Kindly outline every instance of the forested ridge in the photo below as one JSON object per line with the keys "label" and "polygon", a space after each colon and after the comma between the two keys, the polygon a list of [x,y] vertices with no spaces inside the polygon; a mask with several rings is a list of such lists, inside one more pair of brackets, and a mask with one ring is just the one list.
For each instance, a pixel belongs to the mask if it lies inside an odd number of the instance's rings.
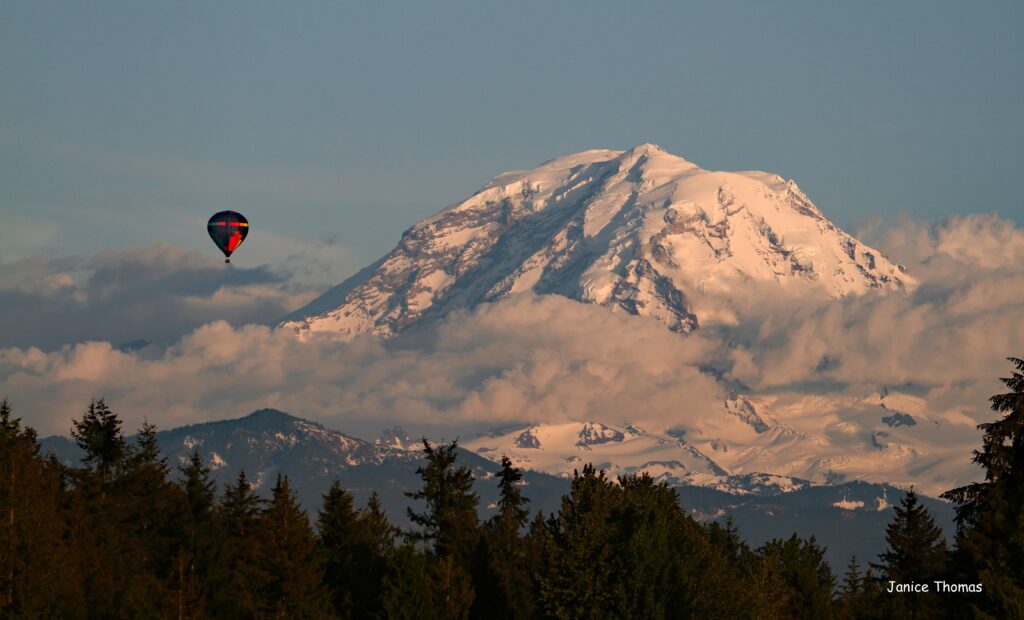
{"label": "forested ridge", "polygon": [[[411,529],[402,532],[390,523],[375,495],[363,507],[337,482],[324,494],[321,509],[311,516],[300,506],[286,476],[278,477],[268,500],[258,497],[243,472],[234,483],[218,490],[198,454],[175,471],[159,453],[154,426],[145,423],[131,443],[124,436],[120,419],[102,399],[92,401],[71,432],[86,456],[81,467],[69,467],[41,453],[35,432],[21,423],[6,400],[0,406],[0,617],[68,618],[1024,618],[1024,360],[1012,359],[1016,370],[1003,381],[1010,391],[990,399],[1000,418],[983,426],[983,444],[973,457],[985,474],[984,481],[945,493],[958,507],[958,533],[950,546],[913,491],[906,494],[887,529],[888,551],[876,558],[852,558],[840,575],[834,574],[816,540],[794,536],[751,548],[731,523],[698,523],[680,507],[675,490],[644,475],[611,479],[590,465],[576,473],[555,514],[531,511],[520,471],[504,458],[494,479],[501,493],[496,516],[481,522],[471,471],[458,463],[455,444],[425,444],[420,489],[409,493]],[[928,584],[928,592],[889,592],[893,584]],[[946,592],[939,582],[979,591]]]}

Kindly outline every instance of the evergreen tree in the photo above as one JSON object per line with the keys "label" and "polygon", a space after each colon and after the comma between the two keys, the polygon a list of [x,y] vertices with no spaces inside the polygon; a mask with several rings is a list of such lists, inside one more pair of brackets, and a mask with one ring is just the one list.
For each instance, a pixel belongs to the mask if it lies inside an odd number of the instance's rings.
{"label": "evergreen tree", "polygon": [[775,561],[783,581],[788,587],[787,605],[785,615],[796,618],[817,619],[833,618],[833,594],[835,581],[830,568],[824,557],[825,548],[818,546],[813,536],[806,541],[793,534],[790,538],[784,541],[776,539],[765,544],[758,550],[759,554]]}
{"label": "evergreen tree", "polygon": [[494,521],[495,524],[500,524],[513,531],[518,532],[526,523],[529,512],[524,506],[531,501],[524,497],[519,489],[519,485],[523,477],[522,470],[515,467],[507,456],[503,456],[501,462],[501,469],[497,472],[499,492],[498,508],[499,512]]}
{"label": "evergreen tree", "polygon": [[1000,379],[1010,391],[990,397],[992,411],[1004,414],[1002,418],[977,426],[983,432],[982,449],[974,452],[973,461],[985,471],[985,480],[948,491],[941,496],[957,504],[957,521],[958,529],[954,559],[956,580],[963,583],[982,583],[983,591],[970,597],[955,597],[955,602],[966,607],[960,613],[1006,618],[1024,618],[1024,359],[1010,358],[1015,368],[1010,377]]}
{"label": "evergreen tree", "polygon": [[430,564],[431,574],[439,599],[439,607],[447,617],[465,617],[469,612],[474,595],[470,577],[470,569],[478,545],[478,520],[477,516],[478,496],[472,490],[473,476],[468,468],[456,466],[457,442],[434,447],[424,438],[425,465],[416,469],[425,486],[419,491],[406,493],[412,499],[426,502],[426,510],[421,513],[408,508],[409,519],[420,528],[409,533],[409,538],[414,541],[423,541],[429,544],[433,560]]}
{"label": "evergreen tree", "polygon": [[616,615],[623,617],[664,617],[692,603],[697,594],[698,578],[710,583],[714,579],[696,575],[685,565],[689,562],[697,564],[705,560],[710,550],[703,530],[679,508],[677,493],[665,484],[656,483],[647,473],[639,476],[619,477],[618,486],[621,491],[621,506],[612,514],[615,533],[616,553],[621,559],[622,600],[617,606]]}
{"label": "evergreen tree", "polygon": [[354,553],[356,564],[361,567],[355,586],[356,594],[353,598],[353,609],[354,617],[366,618],[378,616],[382,607],[383,587],[384,579],[390,573],[395,547],[396,528],[390,523],[380,502],[379,496],[374,492],[367,501],[367,505],[358,513]]}
{"label": "evergreen tree", "polygon": [[[540,596],[546,613],[557,618],[682,617],[734,617],[743,613],[748,598],[736,578],[735,563],[720,549],[712,545],[706,531],[680,509],[675,491],[664,484],[655,483],[648,475],[623,477],[616,484],[589,465],[574,475],[569,495],[562,498],[561,510],[546,523],[547,534],[537,537],[546,555],[540,565]],[[528,538],[535,537],[536,521]]]}
{"label": "evergreen tree", "polygon": [[352,618],[353,588],[359,568],[356,564],[353,542],[356,534],[358,516],[354,504],[352,495],[335,480],[329,489],[323,496],[322,506],[318,513],[317,528],[324,559],[324,584],[331,592],[333,607],[337,615],[342,618]]}
{"label": "evergreen tree", "polygon": [[377,493],[373,492],[368,499],[366,507],[359,513],[359,523],[363,529],[367,541],[369,545],[369,552],[376,556],[387,558],[394,549],[397,530],[389,521]]}
{"label": "evergreen tree", "polygon": [[135,449],[129,446],[122,435],[120,419],[101,398],[92,400],[81,421],[73,421],[72,432],[78,444],[85,452],[84,467],[70,472],[71,492],[67,498],[69,526],[67,537],[82,576],[87,605],[91,617],[134,617],[167,615],[173,608],[167,584],[173,537],[175,499],[166,478],[167,468],[157,451],[154,428],[143,426]]}
{"label": "evergreen tree", "polygon": [[862,571],[856,556],[852,556],[844,572],[843,583],[837,598],[837,613],[838,617],[848,620],[883,618],[883,609],[878,581],[871,572],[870,568],[866,571]]}
{"label": "evergreen tree", "polygon": [[472,491],[473,475],[467,467],[456,467],[457,453],[457,441],[447,445],[433,446],[424,438],[424,451],[427,463],[416,470],[424,485],[420,491],[405,493],[410,499],[426,501],[426,511],[419,513],[408,507],[407,512],[410,519],[421,530],[410,532],[411,539],[430,543],[433,552],[440,557],[452,555],[466,561],[472,553],[476,542],[478,496]]}
{"label": "evergreen tree", "polygon": [[387,574],[383,582],[382,616],[390,619],[401,620],[421,620],[448,619],[439,603],[431,576],[431,559],[412,544],[407,543],[396,549],[393,558],[393,570]]}
{"label": "evergreen tree", "polygon": [[911,487],[895,510],[894,518],[887,527],[887,550],[880,555],[881,563],[873,565],[880,573],[884,588],[890,581],[898,584],[911,583],[925,583],[929,585],[929,592],[903,594],[885,598],[885,607],[890,617],[923,618],[935,617],[942,608],[942,597],[935,592],[933,582],[942,578],[946,574],[948,555],[944,534],[923,505],[919,503],[917,493]]}
{"label": "evergreen tree", "polygon": [[[744,601],[743,607],[745,616],[753,618],[797,618],[793,614],[793,596],[790,585],[785,581],[781,555],[777,553],[764,554],[747,549],[742,551],[738,560],[743,576],[733,582],[742,584],[743,588],[739,593],[740,600]],[[720,617],[730,617],[728,614]]]}
{"label": "evergreen tree", "polygon": [[730,514],[724,523],[710,522],[705,527],[710,548],[704,556],[699,575],[713,575],[713,578],[704,579],[700,589],[705,590],[700,607],[701,612],[720,617],[733,617],[743,614],[753,617],[777,617],[783,614],[783,610],[788,602],[788,593],[780,575],[781,568],[752,550],[743,539],[735,522]]}
{"label": "evergreen tree", "polygon": [[864,576],[861,571],[855,554],[850,560],[845,571],[842,588],[842,594],[845,596],[853,597],[858,595],[864,591]]}
{"label": "evergreen tree", "polygon": [[262,542],[259,548],[258,564],[267,578],[261,590],[261,611],[267,615],[280,618],[324,618],[333,617],[329,590],[323,586],[323,565],[316,540],[306,513],[300,506],[287,478],[279,475],[272,492],[272,497],[260,517],[259,530]]}
{"label": "evergreen tree", "polygon": [[730,514],[726,519],[724,526],[714,521],[708,524],[708,534],[713,545],[723,550],[726,556],[732,560],[738,560],[744,552],[749,550],[742,538],[732,516]]}
{"label": "evergreen tree", "polygon": [[216,484],[209,478],[210,470],[204,463],[199,453],[195,451],[191,456],[188,464],[178,468],[183,477],[180,485],[184,494],[187,519],[189,523],[189,533],[193,546],[200,533],[202,526],[212,521],[216,500]]}
{"label": "evergreen tree", "polygon": [[473,615],[477,617],[500,618],[530,618],[533,614],[532,584],[525,546],[520,533],[526,522],[529,512],[524,506],[530,501],[520,493],[519,484],[522,479],[522,471],[514,466],[508,456],[502,456],[501,468],[497,473],[499,491],[498,512],[486,525],[478,551],[473,574],[476,593]]}
{"label": "evergreen tree", "polygon": [[352,495],[335,481],[323,498],[323,504],[318,516],[317,525],[320,544],[325,561],[324,569],[325,585],[331,592],[335,613],[340,617],[365,618],[377,615],[381,609],[384,581],[394,549],[395,529],[387,519],[376,493],[372,494],[365,508],[359,511],[354,508]]}
{"label": "evergreen tree", "polygon": [[0,404],[0,617],[82,617],[85,613],[84,593],[80,589],[80,579],[73,562],[68,561],[69,550],[64,541],[65,526],[61,509],[61,467],[54,459],[41,459],[35,432],[30,428],[22,428],[19,419],[15,418],[8,402],[4,399]]}
{"label": "evergreen tree", "polygon": [[215,485],[209,477],[209,470],[196,450],[186,466],[178,467],[183,477],[179,484],[184,496],[184,504],[181,516],[183,521],[182,528],[184,536],[175,562],[177,570],[177,614],[179,618],[199,618],[205,615],[206,595],[205,586],[207,582],[210,566],[213,561],[216,536],[214,529]]}
{"label": "evergreen tree", "polygon": [[588,463],[582,473],[574,472],[569,495],[562,497],[560,510],[549,523],[550,540],[545,573],[541,580],[541,597],[549,614],[558,618],[592,618],[609,617],[614,614],[615,601],[622,595],[616,590],[622,585],[618,577],[622,572],[617,564],[620,559],[612,543],[616,538],[613,527],[612,518],[618,503],[616,490],[603,471],[598,472]]}
{"label": "evergreen tree", "polygon": [[111,489],[112,498],[116,505],[111,507],[119,522],[119,535],[123,541],[118,562],[121,571],[119,591],[120,603],[125,614],[132,616],[154,616],[167,614],[177,607],[177,573],[175,560],[182,536],[180,514],[182,495],[180,488],[168,480],[170,469],[159,451],[155,426],[145,421],[137,434],[134,448],[128,450]]}
{"label": "evergreen tree", "polygon": [[254,617],[260,613],[260,592],[269,578],[261,569],[258,560],[263,541],[258,526],[263,501],[253,492],[243,470],[234,484],[227,487],[220,503],[215,512],[215,525],[218,538],[208,580],[208,590],[207,607],[212,617]]}
{"label": "evergreen tree", "polygon": [[103,398],[91,400],[86,412],[80,421],[73,421],[71,433],[77,444],[85,453],[84,462],[98,472],[103,479],[109,478],[113,469],[122,463],[128,451],[121,429],[121,421],[110,409]]}
{"label": "evergreen tree", "polygon": [[523,539],[524,553],[524,563],[529,569],[530,583],[529,596],[534,617],[540,617],[543,609],[540,603],[542,599],[542,585],[545,576],[549,574],[548,559],[554,554],[551,550],[553,544],[547,520],[542,511],[537,511],[530,523]]}

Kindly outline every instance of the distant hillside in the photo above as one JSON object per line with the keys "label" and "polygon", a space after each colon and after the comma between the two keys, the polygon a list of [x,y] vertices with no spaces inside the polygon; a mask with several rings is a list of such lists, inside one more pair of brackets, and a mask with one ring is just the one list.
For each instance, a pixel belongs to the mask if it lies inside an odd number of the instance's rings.
{"label": "distant hillside", "polygon": [[[335,478],[353,493],[360,505],[376,490],[393,522],[407,527],[406,508],[411,504],[403,493],[421,488],[416,469],[422,462],[421,446],[396,428],[386,430],[377,442],[364,441],[273,409],[262,409],[242,418],[186,426],[158,432],[158,440],[165,456],[175,470],[197,449],[221,488],[244,470],[260,493],[266,495],[278,474],[288,475],[302,503],[314,515],[327,488]],[[828,548],[828,559],[836,568],[845,564],[851,554],[870,561],[885,549],[884,530],[904,492],[891,486],[858,482],[816,486],[801,480],[765,480],[753,475],[747,479],[734,478],[728,490],[703,486],[675,485],[681,505],[701,520],[723,520],[732,515],[745,539],[754,546],[772,538],[789,536],[794,532],[805,537],[813,535]],[[567,477],[526,470],[524,495],[531,500],[530,508],[550,514],[558,510],[562,494],[568,491]],[[491,516],[498,491],[492,474],[498,469],[495,461],[461,448],[458,461],[471,468],[476,478],[475,489],[481,499],[481,518]],[[78,464],[82,451],[67,437],[53,436],[41,439],[42,451],[52,453],[68,465]],[[929,498],[921,499],[951,536],[953,513],[949,504]]]}

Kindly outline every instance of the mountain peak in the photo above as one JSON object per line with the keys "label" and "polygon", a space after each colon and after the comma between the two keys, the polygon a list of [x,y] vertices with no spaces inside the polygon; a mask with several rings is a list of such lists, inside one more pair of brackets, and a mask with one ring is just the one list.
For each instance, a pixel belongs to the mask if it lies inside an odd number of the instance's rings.
{"label": "mountain peak", "polygon": [[641,143],[631,148],[627,152],[633,154],[667,153],[667,151],[658,145],[653,143]]}
{"label": "mountain peak", "polygon": [[269,421],[299,421],[300,419],[285,412],[271,408],[263,408],[254,411],[241,419],[254,421],[258,420]]}
{"label": "mountain peak", "polygon": [[379,446],[387,447],[402,450],[414,450],[419,448],[419,444],[410,437],[407,432],[399,426],[395,425],[392,429],[385,428],[381,433],[376,443]]}
{"label": "mountain peak", "polygon": [[836,298],[870,292],[895,292],[914,285],[913,280],[881,254],[839,229],[792,182],[772,173],[708,171],[653,144],[644,142],[626,151],[590,150],[553,159],[533,169],[500,174],[475,194],[408,229],[393,252],[292,315],[284,325],[300,331],[327,331],[349,336],[361,333],[393,335],[420,321],[524,291],[559,295],[655,318],[676,332],[690,332],[712,317],[699,315],[693,300],[710,294],[726,298],[753,282],[769,282],[782,287],[799,286]]}

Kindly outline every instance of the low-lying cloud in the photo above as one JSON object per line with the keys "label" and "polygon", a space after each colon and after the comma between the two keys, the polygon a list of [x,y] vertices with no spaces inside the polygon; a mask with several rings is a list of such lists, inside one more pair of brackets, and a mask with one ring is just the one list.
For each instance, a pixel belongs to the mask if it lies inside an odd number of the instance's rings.
{"label": "low-lying cloud", "polygon": [[894,386],[906,384],[945,395],[954,385],[965,398],[961,405],[984,411],[984,395],[999,387],[997,377],[1007,374],[1006,356],[1024,354],[1024,324],[1019,320],[1024,307],[1024,231],[1008,221],[989,214],[954,218],[933,226],[906,221],[879,232],[869,241],[906,267],[921,285],[911,294],[883,296],[869,295],[834,303],[765,304],[764,300],[740,306],[746,340],[732,352],[732,376],[757,390],[827,381],[855,385]]}
{"label": "low-lying cloud", "polygon": [[711,344],[700,337],[678,338],[666,333],[662,324],[559,298],[524,295],[471,312],[452,315],[434,334],[415,343],[364,337],[345,342],[326,336],[299,341],[292,332],[253,325],[235,327],[221,321],[202,326],[159,355],[119,351],[106,342],[82,343],[49,353],[37,349],[9,348],[0,352],[0,391],[18,405],[19,413],[45,433],[62,432],[93,395],[104,394],[133,428],[145,417],[165,428],[198,421],[240,416],[260,407],[275,407],[312,419],[373,423],[377,427],[394,420],[433,425],[493,425],[531,421],[566,421],[593,417],[614,420],[665,420],[689,411],[709,411],[721,392],[712,379],[697,370],[697,364],[710,353]]}
{"label": "low-lying cloud", "polygon": [[[262,325],[309,299],[309,291],[292,289],[284,277],[262,269],[240,270],[230,277],[194,256],[166,247],[155,263],[150,250],[91,258],[22,261],[0,281],[4,304],[35,315],[18,317],[3,308],[0,357],[0,394],[10,398],[21,415],[43,433],[64,432],[92,396],[105,395],[133,428],[145,417],[163,427],[243,415],[259,407],[275,407],[346,430],[403,422],[413,426],[495,426],[536,421],[598,420],[611,423],[634,421],[662,429],[704,417],[722,416],[722,400],[729,387],[744,386],[755,393],[817,392],[850,395],[896,387],[918,395],[937,416],[966,428],[992,416],[985,403],[1008,370],[1004,357],[1024,354],[1024,230],[996,216],[967,216],[932,226],[908,221],[867,233],[865,240],[905,266],[920,284],[913,293],[824,301],[761,290],[732,300],[738,325],[706,328],[684,337],[670,332],[657,322],[561,298],[524,295],[450,316],[433,331],[386,341],[366,336],[347,342],[321,336],[300,341],[291,333]],[[136,336],[171,343],[134,352],[119,351],[116,344]],[[706,369],[713,365],[725,380],[718,383]]]}
{"label": "low-lying cloud", "polygon": [[271,323],[315,296],[311,286],[295,283],[289,273],[275,272],[266,267],[240,268],[170,245],[156,244],[117,252],[104,252],[88,257],[28,258],[0,265],[0,347],[36,347],[47,350],[85,341],[108,341],[116,347],[139,339],[167,346],[198,327],[215,320],[225,320],[235,325]]}

